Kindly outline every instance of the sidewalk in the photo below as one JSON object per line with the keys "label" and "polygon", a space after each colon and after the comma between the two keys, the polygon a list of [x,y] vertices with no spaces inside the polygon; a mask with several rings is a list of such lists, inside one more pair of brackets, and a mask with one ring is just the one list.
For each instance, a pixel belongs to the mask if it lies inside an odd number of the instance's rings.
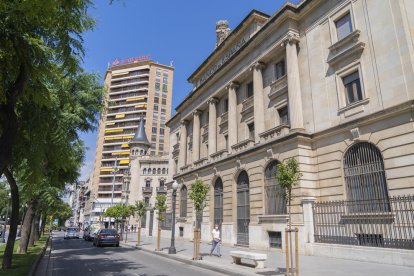
{"label": "sidewalk", "polygon": [[[241,248],[226,246],[221,246],[221,251],[222,257],[213,256],[209,256],[211,245],[202,243],[200,251],[203,260],[197,261],[192,261],[193,253],[193,243],[185,240],[176,240],[175,245],[177,251],[177,255],[169,255],[168,250],[171,240],[165,238],[161,238],[161,248],[162,252],[155,251],[156,247],[156,237],[150,237],[142,236],[141,247],[142,250],[184,262],[184,263],[209,269],[230,275],[264,275],[268,276],[275,275],[284,275],[285,265],[285,257],[284,253],[272,251],[254,250],[247,248]],[[299,255],[299,261],[300,275],[311,276],[329,275],[342,276],[367,275],[384,276],[388,275],[399,276],[409,276],[414,275],[414,267],[409,267],[354,261],[341,259]],[[231,250],[241,250],[267,254],[266,268],[261,270],[254,270],[253,263],[242,259],[242,265],[238,265],[232,264],[232,257],[229,255]],[[137,238],[136,232],[132,232],[128,234],[128,241],[122,245],[135,247]]]}

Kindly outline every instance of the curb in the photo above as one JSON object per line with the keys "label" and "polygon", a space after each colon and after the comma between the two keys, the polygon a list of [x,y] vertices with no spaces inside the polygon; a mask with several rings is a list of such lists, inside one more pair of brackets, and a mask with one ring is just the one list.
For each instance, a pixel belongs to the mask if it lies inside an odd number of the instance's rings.
{"label": "curb", "polygon": [[193,266],[203,268],[212,271],[227,275],[236,276],[245,275],[249,276],[254,275],[258,276],[256,275],[258,274],[246,272],[242,272],[235,268],[234,270],[233,270],[222,268],[198,261],[194,261],[190,259],[182,258],[184,257],[179,257],[175,255],[151,250],[124,243],[120,243],[124,246],[137,249],[145,252],[148,253],[177,261],[183,263]]}
{"label": "curb", "polygon": [[29,270],[28,276],[34,276],[44,255],[48,246],[49,245],[51,236],[49,236],[45,244],[45,245],[41,251],[40,254],[38,254],[34,262],[31,267],[30,272]]}

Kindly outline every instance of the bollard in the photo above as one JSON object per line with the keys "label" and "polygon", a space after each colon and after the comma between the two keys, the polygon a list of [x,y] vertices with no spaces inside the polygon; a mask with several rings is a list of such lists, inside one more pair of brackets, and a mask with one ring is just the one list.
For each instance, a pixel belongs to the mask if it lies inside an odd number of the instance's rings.
{"label": "bollard", "polygon": [[287,229],[285,229],[285,243],[286,251],[285,249],[286,257],[286,275],[288,276],[290,275],[289,262],[289,236],[288,238],[289,234],[289,230]]}
{"label": "bollard", "polygon": [[295,257],[296,267],[295,272],[296,270],[296,275],[294,276],[298,276],[299,274],[299,254],[298,237],[298,227],[295,227]]}

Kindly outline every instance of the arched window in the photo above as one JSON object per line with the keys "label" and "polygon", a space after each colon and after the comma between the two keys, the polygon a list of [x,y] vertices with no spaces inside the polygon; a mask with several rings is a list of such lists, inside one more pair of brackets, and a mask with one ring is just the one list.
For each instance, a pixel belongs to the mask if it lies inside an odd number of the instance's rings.
{"label": "arched window", "polygon": [[249,180],[248,175],[246,171],[242,171],[239,175],[237,179],[237,243],[247,245],[249,244],[249,234],[250,212],[250,205],[249,184]]}
{"label": "arched window", "polygon": [[350,202],[349,207],[349,212],[389,212],[390,208],[388,194],[387,183],[385,175],[383,159],[378,148],[372,144],[367,142],[360,142],[350,147],[344,156],[344,172],[346,187],[347,198]]}
{"label": "arched window", "polygon": [[221,178],[217,178],[215,182],[214,189],[214,224],[218,224],[220,229],[223,221],[223,184]]}
{"label": "arched window", "polygon": [[144,175],[147,174],[147,169],[145,168],[144,167],[143,172]]}
{"label": "arched window", "polygon": [[265,213],[268,215],[274,215],[285,214],[287,213],[286,206],[286,201],[284,198],[284,191],[282,187],[278,184],[276,178],[278,160],[273,160],[275,161],[270,162],[266,168],[264,173],[265,179]]}
{"label": "arched window", "polygon": [[188,187],[184,186],[181,188],[180,195],[180,217],[186,217],[187,215],[187,188]]}
{"label": "arched window", "polygon": [[166,169],[164,167],[162,170],[162,174],[165,174],[166,173]]}
{"label": "arched window", "polygon": [[156,170],[157,169],[153,168],[152,173],[153,174],[155,175],[156,174]]}
{"label": "arched window", "polygon": [[161,174],[161,169],[159,167],[157,170],[157,174]]}

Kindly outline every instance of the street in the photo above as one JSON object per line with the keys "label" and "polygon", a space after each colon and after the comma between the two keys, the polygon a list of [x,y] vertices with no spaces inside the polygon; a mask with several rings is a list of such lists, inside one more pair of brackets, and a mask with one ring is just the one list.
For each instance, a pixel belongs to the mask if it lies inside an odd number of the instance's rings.
{"label": "street", "polygon": [[83,239],[63,240],[63,232],[54,232],[53,234],[51,259],[47,271],[47,275],[58,276],[71,275],[69,276],[80,275],[181,275],[196,275],[200,276],[207,275],[220,275],[219,273],[206,270],[143,252],[133,248],[125,247],[94,247],[91,242],[84,241]]}

